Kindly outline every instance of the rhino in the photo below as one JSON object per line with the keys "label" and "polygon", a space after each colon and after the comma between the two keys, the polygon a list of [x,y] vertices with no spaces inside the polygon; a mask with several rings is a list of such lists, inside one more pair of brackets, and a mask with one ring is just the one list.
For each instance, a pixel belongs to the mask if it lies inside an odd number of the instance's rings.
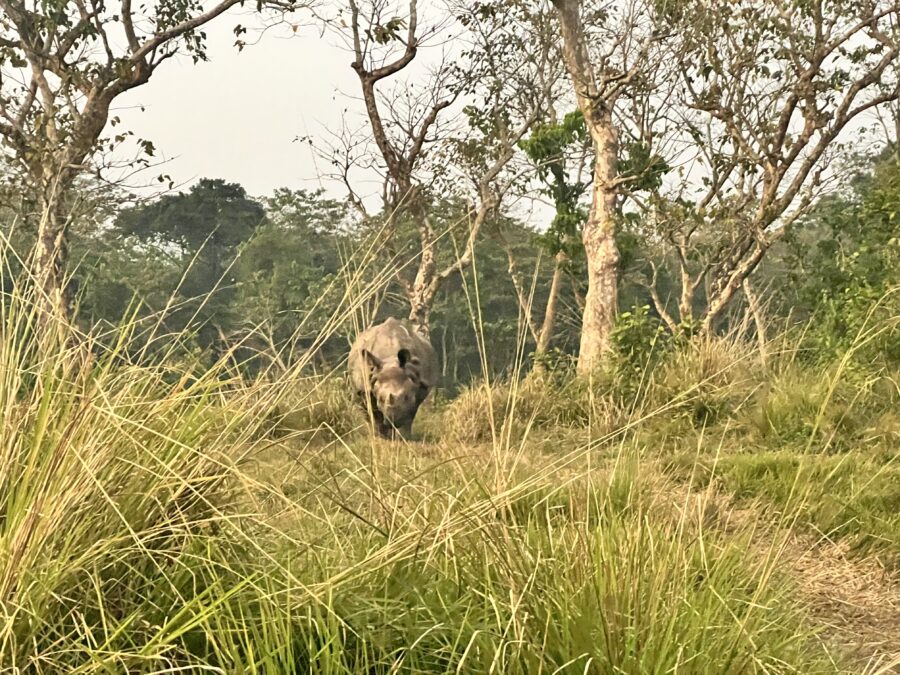
{"label": "rhino", "polygon": [[359,334],[353,344],[348,360],[348,368],[351,382],[361,403],[372,416],[376,430],[383,438],[393,438],[398,431],[402,438],[409,438],[413,421],[420,406],[437,382],[438,372],[437,356],[430,342],[405,323],[389,317],[383,323],[370,327]]}

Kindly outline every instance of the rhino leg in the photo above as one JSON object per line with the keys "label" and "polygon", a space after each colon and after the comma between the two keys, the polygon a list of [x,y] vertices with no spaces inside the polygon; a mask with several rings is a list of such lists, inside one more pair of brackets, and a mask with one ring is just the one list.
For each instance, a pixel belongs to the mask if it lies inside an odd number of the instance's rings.
{"label": "rhino leg", "polygon": [[377,426],[377,431],[379,436],[384,439],[389,440],[393,440],[395,435],[395,429],[391,425],[382,423]]}

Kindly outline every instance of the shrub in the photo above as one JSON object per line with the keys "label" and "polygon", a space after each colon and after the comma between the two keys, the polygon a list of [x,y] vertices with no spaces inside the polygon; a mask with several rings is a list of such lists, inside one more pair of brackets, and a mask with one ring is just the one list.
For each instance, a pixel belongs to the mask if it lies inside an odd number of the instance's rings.
{"label": "shrub", "polygon": [[628,406],[620,401],[615,379],[620,371],[599,372],[591,379],[556,373],[533,373],[523,380],[514,384],[507,381],[493,384],[489,389],[483,382],[470,385],[448,406],[444,414],[445,425],[456,440],[463,442],[481,442],[493,439],[492,430],[499,436],[520,438],[531,428],[584,428],[590,426],[596,434],[603,435],[626,423],[628,419]]}
{"label": "shrub", "polygon": [[471,444],[491,441],[512,423],[518,430],[523,419],[520,411],[513,408],[512,389],[509,383],[503,382],[488,383],[483,381],[476,381],[462,389],[456,398],[446,406],[442,416],[445,433],[457,442]]}

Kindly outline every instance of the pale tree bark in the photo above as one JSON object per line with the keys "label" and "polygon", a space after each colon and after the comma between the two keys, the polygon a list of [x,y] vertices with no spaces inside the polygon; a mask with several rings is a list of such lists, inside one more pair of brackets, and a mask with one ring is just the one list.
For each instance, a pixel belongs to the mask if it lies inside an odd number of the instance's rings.
{"label": "pale tree bark", "polygon": [[651,260],[649,263],[652,270],[652,276],[650,281],[646,286],[657,313],[665,324],[673,334],[680,332],[679,324],[668,310],[666,302],[660,297],[657,286],[658,270],[656,264]]}
{"label": "pale tree bark", "polygon": [[477,239],[486,219],[497,205],[497,201],[490,192],[488,186],[484,185],[481,201],[474,212],[469,213],[468,235],[461,254],[451,263],[439,270],[435,260],[437,235],[427,215],[421,214],[420,240],[422,245],[417,272],[412,282],[405,281],[404,285],[410,305],[409,319],[414,327],[423,337],[430,338],[431,330],[431,314],[434,302],[441,285],[450,277],[463,271],[471,264]]}
{"label": "pale tree bark", "polygon": [[743,292],[747,301],[748,309],[754,322],[758,347],[762,364],[767,366],[768,344],[765,320],[763,316],[762,309],[758,297],[752,288],[749,278],[745,277],[742,283]]}
{"label": "pale tree bark", "polygon": [[522,282],[522,278],[518,268],[518,263],[511,248],[501,235],[501,239],[507,256],[508,265],[507,269],[516,297],[518,306],[527,329],[532,339],[537,342],[539,338],[539,332],[534,319],[532,303],[533,297],[533,293],[527,292]]}
{"label": "pale tree bark", "polygon": [[547,355],[555,329],[558,303],[563,275],[563,268],[567,260],[565,253],[561,251],[556,255],[554,269],[549,290],[548,300],[544,312],[544,317],[536,339],[535,357],[536,363],[540,361],[540,357]]}
{"label": "pale tree bark", "polygon": [[[455,96],[436,91],[434,101],[414,124],[407,128],[399,140],[389,135],[389,122],[382,113],[376,84],[399,73],[412,63],[419,51],[417,0],[409,1],[406,34],[402,40],[403,52],[379,66],[373,65],[372,45],[369,37],[378,20],[378,8],[374,7],[371,16],[362,17],[359,3],[350,0],[352,40],[355,58],[352,66],[360,82],[364,103],[374,142],[384,162],[386,175],[384,212],[393,220],[410,217],[419,235],[420,249],[414,276],[410,279],[402,269],[398,275],[410,306],[409,320],[423,337],[430,338],[432,302],[442,279],[468,265],[469,260],[460,260],[458,266],[438,272],[436,260],[436,242],[438,238],[428,214],[422,187],[416,180],[416,175],[424,158],[429,135],[434,133],[441,111],[451,105]],[[473,223],[472,236],[476,238],[483,218]]]}
{"label": "pale tree bark", "polygon": [[590,211],[582,231],[588,271],[588,289],[585,299],[578,365],[579,372],[585,373],[593,370],[611,346],[611,337],[617,312],[617,291],[619,254],[616,242],[616,207],[619,183],[617,170],[618,136],[612,113],[618,91],[602,92],[588,52],[584,27],[582,23],[580,0],[551,0],[558,13],[564,45],[563,52],[565,64],[573,82],[579,107],[583,115],[594,146],[594,168]]}
{"label": "pale tree bark", "polygon": [[528,331],[535,343],[534,358],[534,369],[540,371],[544,368],[542,359],[548,352],[555,330],[559,297],[565,272],[564,268],[568,258],[564,251],[558,252],[554,259],[554,266],[548,293],[548,297],[543,314],[543,318],[539,326],[535,320],[533,304],[533,293],[527,293],[523,285],[514,254],[510,247],[504,242],[508,260],[508,271],[525,324]]}
{"label": "pale tree bark", "polygon": [[57,194],[58,182],[52,181],[49,194],[42,191],[40,202],[40,218],[38,223],[37,236],[31,265],[40,300],[45,307],[43,318],[51,322],[65,320],[71,315],[71,299],[66,289],[64,268],[68,255],[67,236],[68,216],[65,211],[62,195]]}

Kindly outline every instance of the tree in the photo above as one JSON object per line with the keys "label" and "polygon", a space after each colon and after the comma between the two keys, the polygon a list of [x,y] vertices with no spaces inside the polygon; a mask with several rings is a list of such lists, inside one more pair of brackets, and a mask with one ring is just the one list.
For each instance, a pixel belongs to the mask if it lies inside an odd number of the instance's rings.
{"label": "tree", "polygon": [[[382,160],[385,177],[382,212],[388,223],[401,225],[407,219],[418,233],[419,245],[414,274],[401,269],[399,279],[410,306],[409,318],[422,334],[429,335],[432,306],[441,284],[470,265],[482,224],[500,202],[510,182],[502,174],[515,154],[516,144],[543,113],[553,86],[551,49],[546,41],[540,50],[523,50],[528,34],[522,27],[539,16],[525,3],[511,2],[501,8],[489,2],[454,9],[467,43],[462,67],[441,63],[431,81],[416,83],[421,95],[411,94],[412,83],[403,95],[381,96],[377,86],[409,68],[419,54],[423,39],[436,33],[420,28],[417,0],[411,0],[406,17],[388,16],[388,3],[376,0],[362,10],[359,3],[350,0],[350,38],[354,55],[353,69],[357,73],[373,139]],[[464,219],[465,233],[458,254],[444,264],[438,264],[438,246],[445,234],[437,229],[430,210],[435,198],[436,181],[443,175],[445,188],[459,183],[460,175],[445,164],[454,157],[462,159],[464,176],[474,187],[466,196],[473,202]],[[441,117],[460,98],[481,99],[483,106],[465,106],[470,125],[466,138],[453,137],[451,130],[441,126]],[[440,153],[440,161],[429,164],[431,149]],[[474,163],[471,150],[477,146],[480,151]]]}
{"label": "tree", "polygon": [[344,290],[340,284],[333,283],[343,268],[342,249],[351,249],[356,243],[356,232],[349,225],[348,207],[346,203],[326,198],[321,191],[278,189],[273,196],[263,200],[268,219],[240,249],[240,256],[235,266],[238,288],[235,311],[244,327],[252,330],[261,329],[278,351],[297,346],[307,347],[313,344],[341,298],[332,296]]}
{"label": "tree", "polygon": [[[647,221],[670,252],[681,284],[677,317],[657,293],[654,299],[658,311],[671,327],[695,323],[700,333],[709,332],[774,244],[788,234],[830,186],[839,184],[838,159],[841,138],[863,115],[899,99],[900,83],[896,75],[900,5],[892,2],[838,2],[783,0],[761,3],[750,0],[728,3],[710,12],[708,4],[699,0],[668,5],[665,16],[680,38],[672,57],[679,70],[678,123],[698,155],[676,157],[672,163],[693,163],[698,181],[685,180],[676,190],[650,201]],[[692,311],[698,291],[705,294],[701,315],[695,318]]]}
{"label": "tree", "polygon": [[141,245],[174,258],[182,276],[177,290],[183,300],[171,316],[179,318],[179,329],[200,323],[199,339],[202,346],[218,353],[222,345],[222,339],[236,324],[233,307],[237,283],[233,263],[240,247],[251,238],[264,223],[266,216],[263,206],[248,197],[243,187],[217,179],[202,179],[187,192],[167,195],[153,202],[120,212],[113,225],[114,232],[123,238],[136,240]]}
{"label": "tree", "polygon": [[584,257],[583,247],[580,243],[581,228],[586,218],[586,211],[580,203],[581,198],[589,186],[583,175],[589,139],[581,111],[567,114],[562,120],[551,119],[536,126],[528,138],[520,142],[522,149],[535,165],[538,176],[545,185],[543,192],[552,199],[555,211],[554,217],[547,230],[537,241],[555,261],[543,318],[538,328],[517,272],[517,263],[512,251],[507,247],[509,269],[527,324],[535,342],[534,362],[536,368],[540,368],[543,358],[548,351],[556,323],[558,301],[562,288],[563,275],[572,273],[573,262]]}
{"label": "tree", "polygon": [[[865,327],[878,327],[880,319],[888,319],[880,325],[886,328],[879,337],[860,346],[858,357],[875,370],[885,365],[895,368],[900,361],[900,294],[900,228],[897,205],[900,201],[900,164],[892,144],[851,181],[849,189],[822,199],[782,241],[782,275],[788,282],[776,286],[777,297],[802,320],[815,315],[815,321],[807,332],[806,339],[813,344],[812,356],[830,359],[847,352]],[[764,268],[772,264],[774,255],[769,255],[759,273],[771,275],[772,271]]]}
{"label": "tree", "polygon": [[[108,122],[115,127],[119,119],[109,117],[111,104],[124,93],[146,83],[164,61],[183,51],[196,60],[206,59],[204,26],[242,0],[222,0],[205,10],[198,0],[167,0],[134,8],[131,0],[120,0],[113,8],[95,0],[40,1],[30,5],[21,0],[0,0],[0,75],[0,134],[8,159],[18,168],[40,211],[33,269],[53,313],[66,317],[69,311],[63,279],[74,185],[78,177],[91,169],[97,150],[114,146],[126,138],[123,133],[110,140],[100,140]],[[152,143],[142,141],[143,149],[152,155]]]}
{"label": "tree", "polygon": [[[649,83],[648,54],[659,36],[650,7],[642,7],[639,2],[628,2],[621,9],[621,23],[614,22],[612,14],[614,8],[604,6],[591,12],[585,23],[585,4],[580,0],[551,0],[558,14],[565,64],[570,76],[578,105],[595,149],[590,207],[582,232],[588,275],[588,288],[583,316],[578,368],[581,373],[589,372],[612,346],[611,339],[617,312],[618,267],[620,256],[616,242],[617,222],[623,188],[633,177],[619,171],[620,132],[616,117],[616,107],[623,95],[642,78]],[[593,40],[591,29],[606,28]]]}

